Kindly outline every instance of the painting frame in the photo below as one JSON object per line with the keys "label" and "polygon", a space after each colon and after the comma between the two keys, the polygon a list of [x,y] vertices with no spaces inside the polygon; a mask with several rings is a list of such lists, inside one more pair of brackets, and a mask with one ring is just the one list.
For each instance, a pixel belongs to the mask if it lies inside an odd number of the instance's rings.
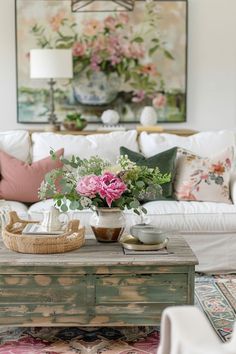
{"label": "painting frame", "polygon": [[[183,103],[182,115],[181,120],[172,120],[166,119],[158,120],[158,122],[171,124],[176,123],[183,123],[187,121],[187,100],[188,80],[187,76],[188,70],[188,0],[152,0],[156,3],[162,3],[160,4],[169,3],[182,3],[185,7],[185,15],[183,19],[183,24],[185,32],[185,42],[183,48],[184,68],[183,72],[184,78],[184,82]],[[21,82],[19,71],[20,66],[18,57],[20,45],[19,46],[18,21],[18,15],[17,6],[20,1],[31,1],[29,0],[15,0],[15,37],[16,59],[16,87],[17,109],[17,123],[26,124],[47,124],[48,122],[46,116],[44,120],[39,120],[33,116],[32,119],[25,120],[21,118],[22,114],[20,108],[20,101],[21,95],[19,89]],[[101,120],[99,118],[104,110],[109,109],[116,109],[116,105],[115,107],[114,104],[102,105],[92,107],[88,105],[84,105],[77,102],[76,103],[80,111],[80,108],[86,112],[95,112],[93,117],[89,119],[89,123],[94,124],[101,124]],[[135,124],[139,123],[139,119],[137,116],[136,119],[131,119],[123,120],[121,119],[120,123],[125,124]],[[144,3],[146,0],[136,0],[137,3]],[[45,2],[49,0],[35,0],[39,2]],[[146,102],[142,104],[142,107],[150,104]],[[71,108],[71,111],[74,111],[75,107]],[[63,119],[59,119],[59,121],[63,121]],[[53,0],[56,1],[61,1],[59,0]],[[68,1],[70,0],[63,0]],[[139,111],[140,114],[140,108]]]}

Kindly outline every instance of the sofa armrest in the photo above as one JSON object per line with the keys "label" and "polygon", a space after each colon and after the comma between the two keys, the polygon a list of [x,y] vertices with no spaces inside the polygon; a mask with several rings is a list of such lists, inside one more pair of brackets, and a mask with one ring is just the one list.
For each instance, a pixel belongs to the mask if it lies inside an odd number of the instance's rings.
{"label": "sofa armrest", "polygon": [[233,173],[232,174],[230,180],[230,193],[233,204],[236,204],[236,172],[235,172]]}
{"label": "sofa armrest", "polygon": [[232,342],[228,345],[221,343],[205,315],[195,306],[179,306],[166,308],[162,314],[161,323],[161,336],[160,343],[157,354],[207,354],[213,354],[234,353],[233,348],[234,343]]}

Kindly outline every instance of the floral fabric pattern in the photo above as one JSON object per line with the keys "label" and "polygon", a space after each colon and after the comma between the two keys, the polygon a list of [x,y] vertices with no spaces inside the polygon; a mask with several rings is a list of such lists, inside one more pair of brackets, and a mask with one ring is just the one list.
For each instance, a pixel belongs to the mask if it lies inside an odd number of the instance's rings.
{"label": "floral fabric pattern", "polygon": [[214,202],[231,203],[229,189],[230,175],[234,157],[233,146],[225,150],[218,155],[212,158],[206,158],[198,156],[184,149],[180,148],[178,150],[178,156],[176,166],[176,173],[174,183],[174,189],[176,200],[201,201]]}

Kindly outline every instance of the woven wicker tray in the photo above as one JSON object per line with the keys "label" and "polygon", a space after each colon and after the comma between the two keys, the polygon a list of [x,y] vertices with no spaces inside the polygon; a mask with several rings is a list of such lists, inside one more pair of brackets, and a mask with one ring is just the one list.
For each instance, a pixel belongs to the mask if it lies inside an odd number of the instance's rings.
{"label": "woven wicker tray", "polygon": [[15,211],[11,211],[13,212],[9,212],[9,222],[2,231],[2,235],[3,241],[6,247],[11,250],[22,253],[41,254],[62,253],[74,250],[79,248],[83,246],[85,242],[85,228],[80,226],[79,220],[72,220],[69,222],[64,234],[49,236],[51,235],[22,235],[22,232],[26,225],[30,223],[38,223],[34,221],[24,220],[20,219]]}

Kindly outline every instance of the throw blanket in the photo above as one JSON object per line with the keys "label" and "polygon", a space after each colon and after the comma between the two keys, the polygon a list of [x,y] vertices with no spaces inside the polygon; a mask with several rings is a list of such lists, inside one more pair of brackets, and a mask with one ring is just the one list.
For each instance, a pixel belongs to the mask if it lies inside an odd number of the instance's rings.
{"label": "throw blanket", "polygon": [[161,336],[160,345],[157,354],[236,354],[236,323],[234,329],[234,335],[229,343],[222,343],[215,333],[205,315],[197,308],[193,306],[181,306],[177,307],[170,307],[165,310],[162,315],[161,326]]}

